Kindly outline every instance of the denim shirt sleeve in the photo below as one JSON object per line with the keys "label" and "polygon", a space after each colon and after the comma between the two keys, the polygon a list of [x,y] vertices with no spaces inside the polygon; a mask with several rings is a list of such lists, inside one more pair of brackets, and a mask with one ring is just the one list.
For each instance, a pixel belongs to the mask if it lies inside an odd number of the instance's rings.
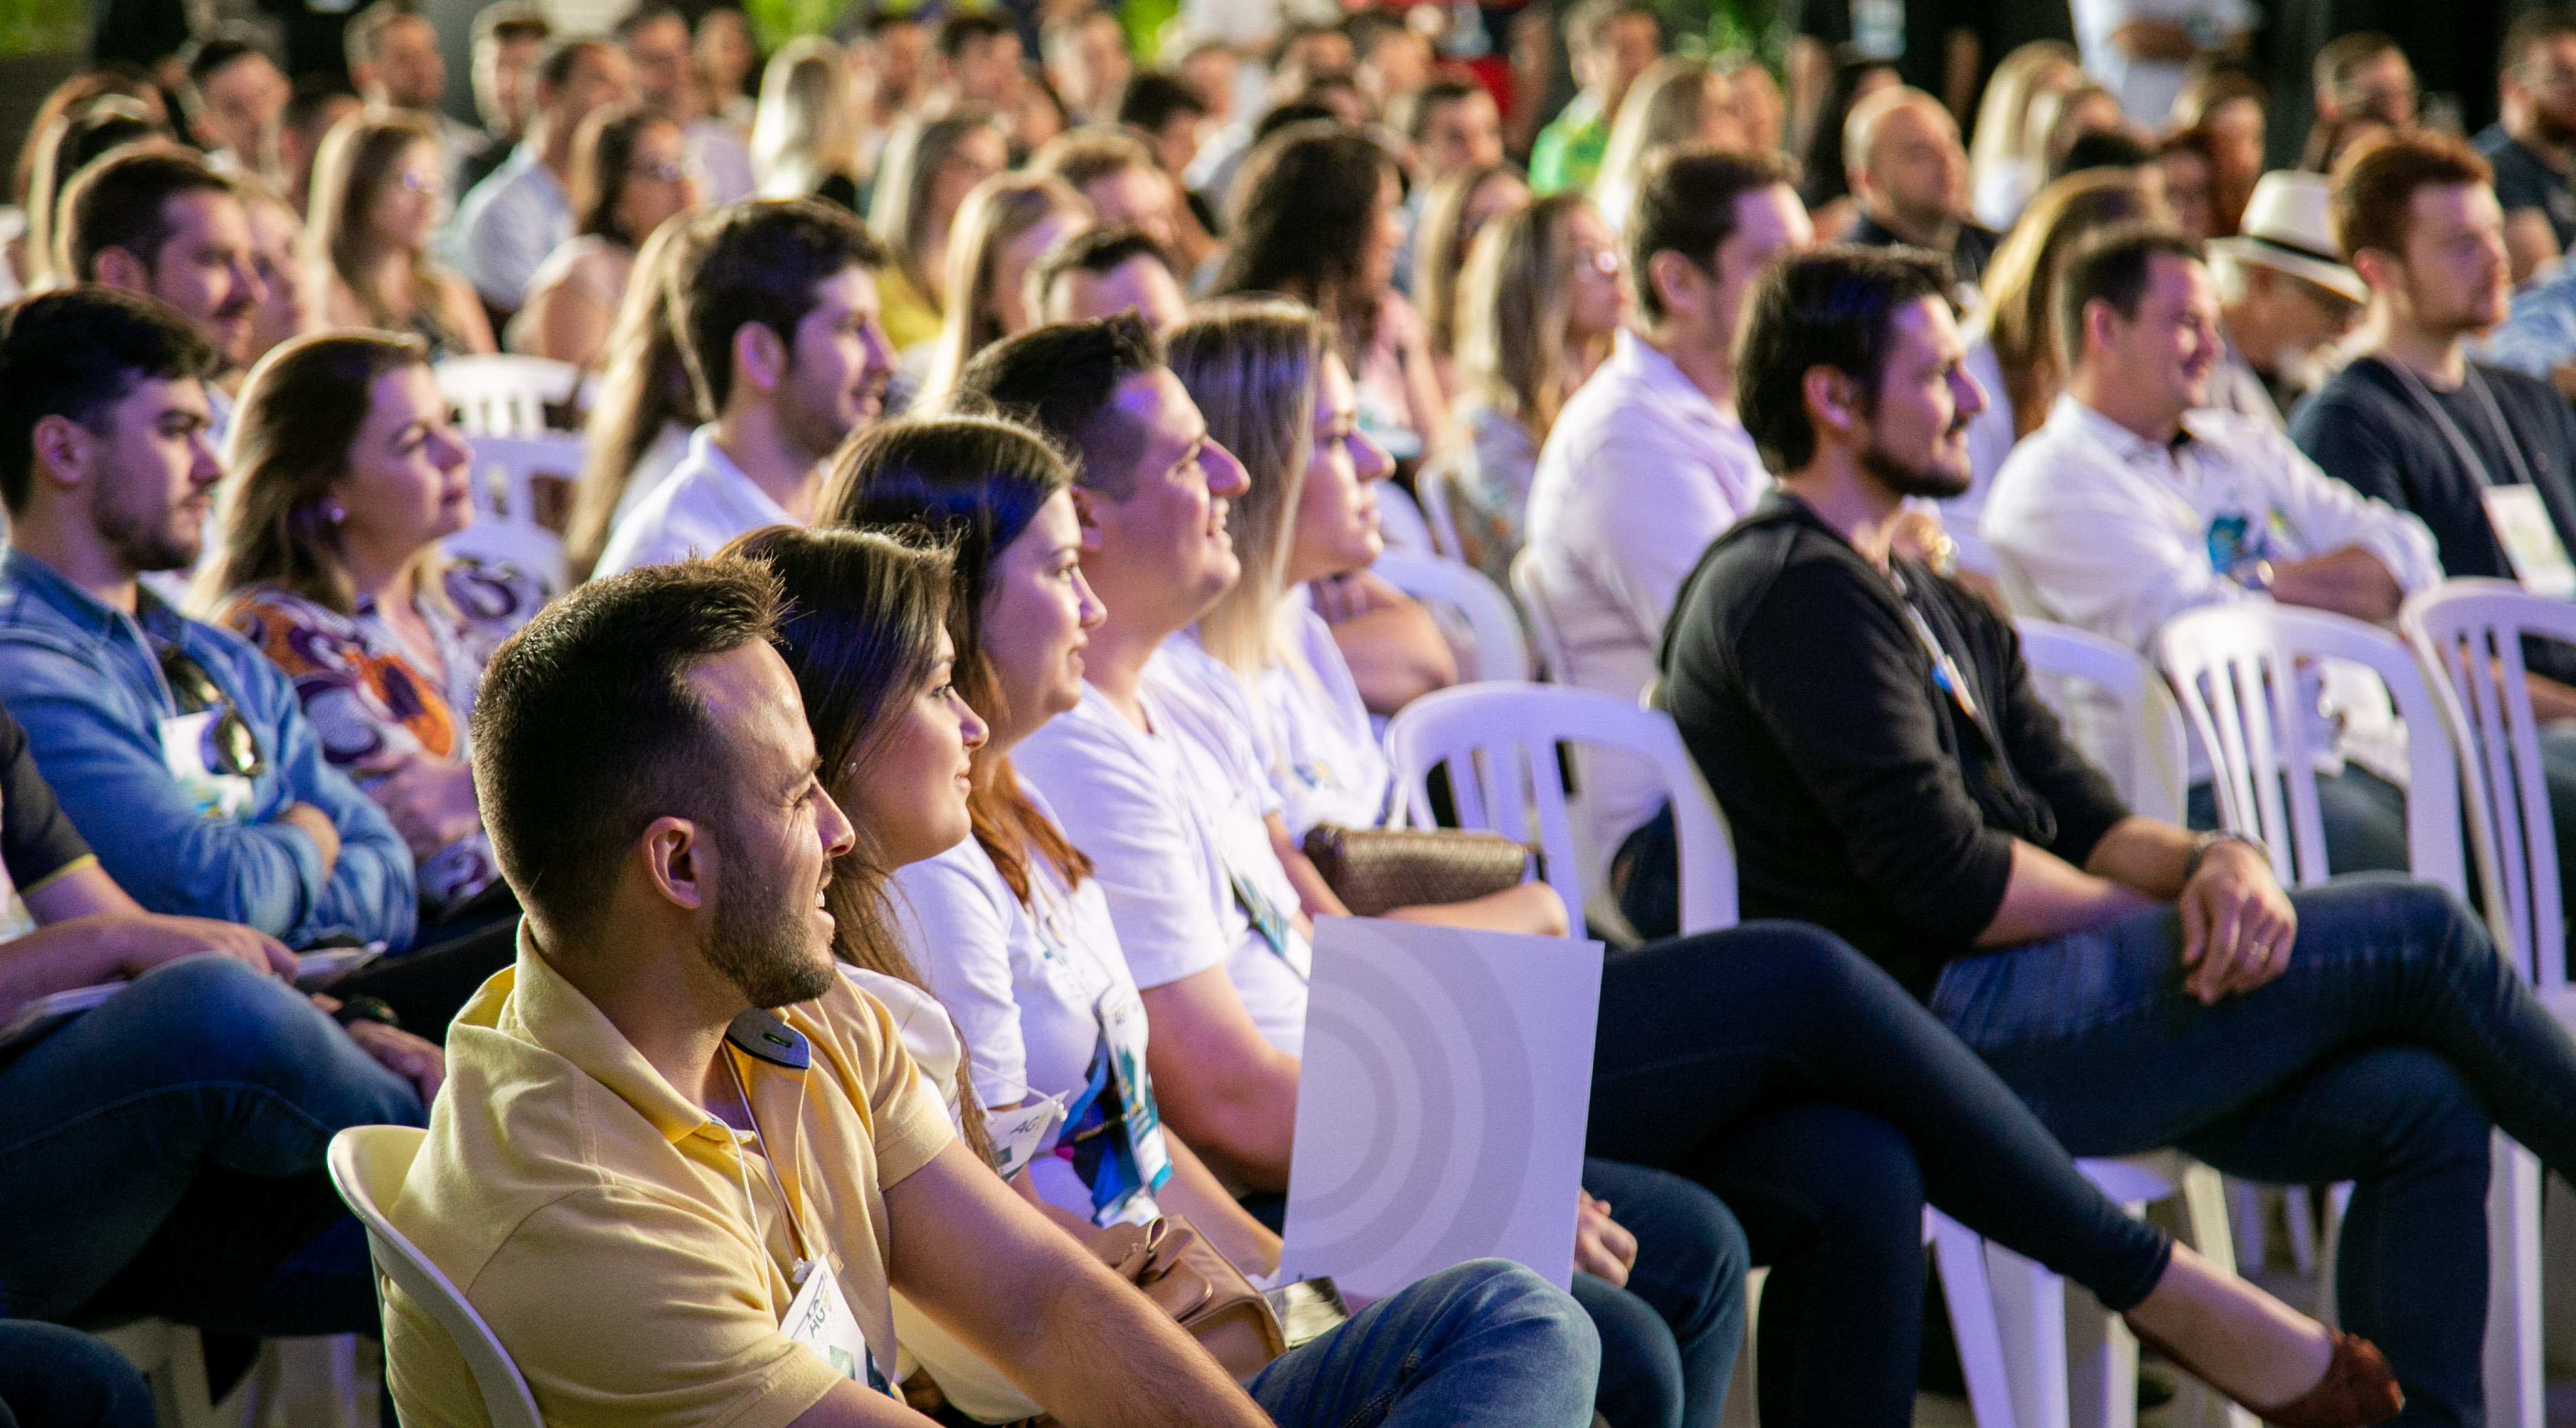
{"label": "denim shirt sleeve", "polygon": [[[342,930],[405,945],[415,918],[407,852],[378,813],[364,830],[336,801],[365,802],[342,777],[328,790],[301,768],[321,765],[318,745],[299,717],[287,728],[277,711],[293,702],[281,679],[243,681],[232,651],[214,651],[272,763],[258,782],[250,820],[204,818],[167,772],[158,743],[159,706],[142,700],[130,682],[71,644],[38,636],[9,639],[0,655],[0,698],[25,728],[40,771],[111,877],[149,910],[244,923],[293,943]],[[314,843],[300,832],[273,821],[277,813],[300,797],[331,814],[348,845],[328,880]],[[388,852],[402,869],[398,888],[381,889]]]}
{"label": "denim shirt sleeve", "polygon": [[[344,931],[364,942],[384,940],[394,952],[408,947],[416,927],[417,899],[414,864],[407,847],[382,810],[327,759],[318,734],[305,715],[290,680],[254,648],[230,634],[199,625],[189,628],[193,648],[206,648],[227,664],[226,681],[269,752],[279,789],[273,796],[263,789],[262,817],[271,819],[289,803],[302,802],[329,816],[341,840],[340,852],[316,900],[309,880],[302,912],[285,939],[293,944]],[[312,844],[301,835],[278,827],[277,831],[310,854]]]}

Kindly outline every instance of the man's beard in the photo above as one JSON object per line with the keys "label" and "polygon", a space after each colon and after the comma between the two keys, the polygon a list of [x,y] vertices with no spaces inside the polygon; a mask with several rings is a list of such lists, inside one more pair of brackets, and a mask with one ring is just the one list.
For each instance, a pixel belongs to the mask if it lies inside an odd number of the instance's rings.
{"label": "man's beard", "polygon": [[203,519],[194,535],[183,536],[174,530],[174,510],[166,506],[147,515],[126,508],[116,500],[116,482],[103,480],[94,486],[89,514],[99,538],[123,568],[139,573],[185,569],[195,564],[203,546]]}
{"label": "man's beard", "polygon": [[1973,483],[1973,472],[1965,469],[1954,470],[1937,466],[1915,466],[1907,464],[1887,451],[1873,429],[1868,444],[1859,455],[1860,466],[1900,498],[1951,499],[1965,494]]}
{"label": "man's beard", "polygon": [[[767,1010],[811,1000],[828,991],[836,974],[829,955],[817,955],[812,946],[811,902],[799,900],[779,884],[774,863],[739,855],[717,889],[713,928],[703,950],[708,961],[756,1007]],[[737,836],[726,839],[731,848],[747,849],[750,840]]]}
{"label": "man's beard", "polygon": [[2576,119],[2554,113],[2545,106],[2534,105],[2531,111],[2533,127],[2536,137],[2551,147],[2564,148],[2576,145]]}

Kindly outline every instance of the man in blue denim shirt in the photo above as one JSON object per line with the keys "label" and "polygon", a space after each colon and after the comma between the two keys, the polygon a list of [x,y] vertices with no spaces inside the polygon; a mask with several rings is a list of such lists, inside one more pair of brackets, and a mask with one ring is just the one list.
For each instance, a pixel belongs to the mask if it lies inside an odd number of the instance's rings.
{"label": "man in blue denim shirt", "polygon": [[110,875],[148,909],[246,924],[296,946],[338,933],[404,948],[415,932],[416,897],[411,856],[387,818],[327,762],[288,681],[252,647],[226,632],[182,618],[136,585],[139,573],[187,568],[198,554],[217,465],[204,440],[209,409],[202,385],[217,355],[179,316],[155,302],[91,286],[29,297],[0,317],[0,497],[10,513],[10,547],[0,555],[0,700],[27,729],[38,767]]}

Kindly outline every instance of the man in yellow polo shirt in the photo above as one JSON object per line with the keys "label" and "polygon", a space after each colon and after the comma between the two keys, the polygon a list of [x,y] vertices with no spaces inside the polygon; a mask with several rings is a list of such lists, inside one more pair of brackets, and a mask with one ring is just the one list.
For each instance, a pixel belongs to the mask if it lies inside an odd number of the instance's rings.
{"label": "man in yellow polo shirt", "polygon": [[[550,1424],[763,1427],[927,1423],[890,1393],[892,1286],[1068,1424],[1386,1423],[1579,1425],[1589,1420],[1598,1347],[1574,1302],[1517,1267],[1479,1261],[1430,1278],[1275,1363],[1243,1390],[1148,1301],[1043,1219],[959,1143],[883,1009],[835,973],[820,892],[854,832],[824,787],[794,679],[772,646],[780,597],[764,566],[724,559],[649,567],[587,586],[531,622],[490,663],[475,719],[477,792],[502,868],[525,908],[516,965],[489,981],[450,1029],[450,1081],[391,1217],[462,1291],[511,1354]],[[407,1428],[486,1422],[462,1358],[421,1305],[387,1290],[388,1383]]]}

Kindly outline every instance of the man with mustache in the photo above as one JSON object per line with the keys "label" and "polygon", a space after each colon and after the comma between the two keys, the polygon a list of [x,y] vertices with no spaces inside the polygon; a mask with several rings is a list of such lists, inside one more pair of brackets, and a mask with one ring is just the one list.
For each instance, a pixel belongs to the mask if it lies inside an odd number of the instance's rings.
{"label": "man with mustache", "polygon": [[[2284,893],[2259,845],[2138,816],[2069,744],[2034,690],[2009,621],[1891,545],[1908,497],[1955,494],[1970,479],[1959,414],[1983,406],[1948,302],[1947,266],[1922,256],[1841,249],[1788,260],[1764,275],[1747,305],[1738,407],[1781,487],[1713,548],[1685,591],[1665,646],[1665,696],[1685,742],[1738,833],[1743,914],[1819,923],[1886,968],[2018,1092],[2070,1152],[2101,1157],[2177,1145],[2225,1172],[2274,1182],[2358,1181],[2338,1285],[2344,1327],[2384,1350],[2417,1422],[2478,1422],[2490,1119],[2552,1164],[2576,1160],[2576,1047],[2456,898],[2384,875]],[[2119,337],[2115,305],[2097,294],[2082,305],[2090,342]]]}
{"label": "man with mustache", "polygon": [[702,409],[716,415],[692,436],[687,456],[613,530],[597,568],[599,576],[714,552],[734,537],[772,524],[810,524],[825,461],[851,432],[877,418],[893,368],[893,351],[882,328],[874,270],[884,262],[883,251],[848,212],[811,200],[741,203],[703,220],[703,259],[680,279],[673,321]]}
{"label": "man with mustache", "polygon": [[[2168,619],[2203,606],[2272,599],[2387,624],[2405,597],[2440,582],[2433,540],[2421,521],[2330,478],[2280,433],[2252,418],[2204,408],[2221,351],[2217,289],[2198,244],[2170,230],[2142,227],[2112,230],[2068,261],[2057,292],[2057,342],[2069,360],[2068,382],[2044,426],[2018,445],[1999,472],[1983,516],[1983,535],[2002,562],[2002,585],[2015,612],[2085,629],[2147,655]],[[2337,872],[2408,867],[2401,792],[2364,765],[2390,766],[2372,755],[2362,730],[2347,724],[2340,746],[2353,761],[2318,787],[2332,868]],[[2215,826],[2205,766],[2195,768],[2194,823]],[[2389,751],[2402,771],[2403,745]]]}
{"label": "man with mustache", "polygon": [[[237,387],[252,350],[254,317],[269,294],[255,267],[255,245],[247,210],[232,183],[192,154],[173,148],[138,148],[104,158],[78,174],[66,194],[60,243],[64,269],[77,280],[153,297],[170,306],[214,347],[224,367],[218,382]],[[220,448],[232,404],[223,386],[208,385],[205,393],[211,413],[207,445]]]}

